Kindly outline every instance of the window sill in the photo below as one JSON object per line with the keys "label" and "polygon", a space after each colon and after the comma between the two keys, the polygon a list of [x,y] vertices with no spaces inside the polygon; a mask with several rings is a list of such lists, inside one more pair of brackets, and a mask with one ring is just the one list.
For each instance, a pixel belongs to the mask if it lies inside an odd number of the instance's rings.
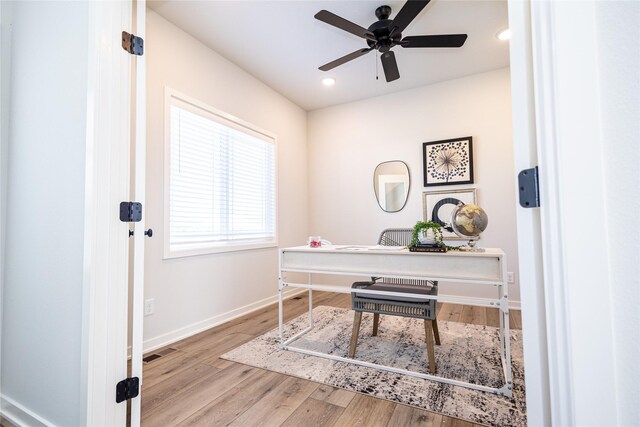
{"label": "window sill", "polygon": [[190,245],[186,245],[182,248],[172,250],[167,247],[165,247],[163,259],[170,259],[187,257],[220,253],[235,252],[250,250],[270,248],[278,247],[277,240],[272,241],[249,243],[227,244],[216,246]]}

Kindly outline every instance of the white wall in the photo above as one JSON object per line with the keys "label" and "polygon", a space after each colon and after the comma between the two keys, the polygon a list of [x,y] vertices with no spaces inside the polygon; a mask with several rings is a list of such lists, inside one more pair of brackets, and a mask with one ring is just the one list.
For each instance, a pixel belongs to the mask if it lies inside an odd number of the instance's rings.
{"label": "white wall", "polygon": [[297,245],[305,241],[308,231],[306,120],[305,111],[152,11],[148,10],[146,49],[148,57],[147,96],[148,113],[146,221],[148,227],[154,230],[153,238],[147,239],[145,267],[145,298],[155,298],[155,314],[145,318],[145,348],[152,348],[222,321],[229,315],[241,312],[243,307],[267,302],[277,294],[278,253],[276,248],[197,256],[166,260],[162,260],[163,218],[163,152],[164,136],[163,119],[164,85],[169,87],[273,133],[277,136],[278,169],[278,239],[281,246]]}
{"label": "white wall", "polygon": [[609,255],[611,298],[615,353],[618,418],[619,425],[640,425],[640,332],[640,312],[637,307],[640,300],[640,286],[638,282],[640,275],[640,228],[629,224],[629,212],[640,212],[640,200],[638,193],[640,186],[640,144],[640,75],[640,52],[638,45],[640,38],[640,29],[637,24],[640,20],[640,3],[633,1],[596,3],[597,44],[599,60],[599,88],[604,167],[605,198],[607,209],[606,233],[609,237]]}
{"label": "white wall", "polygon": [[5,410],[8,401],[37,417],[58,425],[80,425],[83,416],[81,378],[82,298],[85,148],[88,14],[88,5],[83,2],[15,2],[13,8],[11,67],[11,90],[9,126],[5,272],[3,296],[1,391]]}
{"label": "white wall", "polygon": [[[375,244],[381,230],[390,227],[412,227],[423,215],[422,199],[423,185],[422,160],[422,142],[469,136],[473,137],[475,183],[471,185],[429,187],[429,191],[475,187],[479,203],[489,215],[489,226],[478,243],[486,247],[501,247],[508,255],[509,271],[515,271],[516,283],[509,289],[512,304],[519,304],[517,249],[515,217],[515,176],[512,154],[510,81],[509,70],[507,68],[401,92],[310,112],[308,116],[310,223],[309,234],[320,235],[336,243]],[[399,213],[385,213],[378,206],[373,190],[373,173],[377,164],[389,160],[403,160],[408,164],[411,176],[411,187],[407,206]],[[442,284],[441,293],[496,298],[495,288]],[[341,90],[339,83],[328,90]]]}

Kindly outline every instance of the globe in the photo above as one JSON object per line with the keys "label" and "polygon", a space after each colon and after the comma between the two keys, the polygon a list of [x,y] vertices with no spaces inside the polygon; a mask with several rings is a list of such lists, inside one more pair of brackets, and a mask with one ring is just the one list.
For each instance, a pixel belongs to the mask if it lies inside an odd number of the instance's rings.
{"label": "globe", "polygon": [[451,221],[451,226],[457,235],[464,238],[470,238],[467,245],[460,247],[461,250],[480,251],[484,250],[475,247],[475,242],[483,231],[487,228],[488,222],[488,217],[485,211],[477,205],[467,204],[460,203],[452,212]]}

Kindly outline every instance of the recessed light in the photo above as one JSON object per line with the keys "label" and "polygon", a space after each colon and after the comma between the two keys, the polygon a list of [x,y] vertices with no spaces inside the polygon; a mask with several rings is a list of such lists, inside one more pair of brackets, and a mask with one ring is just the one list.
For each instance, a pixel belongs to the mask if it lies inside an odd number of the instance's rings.
{"label": "recessed light", "polygon": [[508,28],[501,31],[497,34],[497,37],[498,39],[503,41],[508,40],[511,38],[511,32],[509,28]]}
{"label": "recessed light", "polygon": [[327,77],[323,79],[322,82],[325,86],[331,86],[335,84],[336,80],[335,78],[331,77]]}

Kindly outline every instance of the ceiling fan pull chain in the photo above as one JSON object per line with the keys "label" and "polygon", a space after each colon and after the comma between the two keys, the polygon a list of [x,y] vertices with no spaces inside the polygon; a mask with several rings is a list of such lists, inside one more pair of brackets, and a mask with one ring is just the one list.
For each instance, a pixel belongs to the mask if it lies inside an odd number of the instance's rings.
{"label": "ceiling fan pull chain", "polygon": [[378,59],[376,55],[374,55],[376,71],[376,80],[380,79],[379,78],[378,73]]}

